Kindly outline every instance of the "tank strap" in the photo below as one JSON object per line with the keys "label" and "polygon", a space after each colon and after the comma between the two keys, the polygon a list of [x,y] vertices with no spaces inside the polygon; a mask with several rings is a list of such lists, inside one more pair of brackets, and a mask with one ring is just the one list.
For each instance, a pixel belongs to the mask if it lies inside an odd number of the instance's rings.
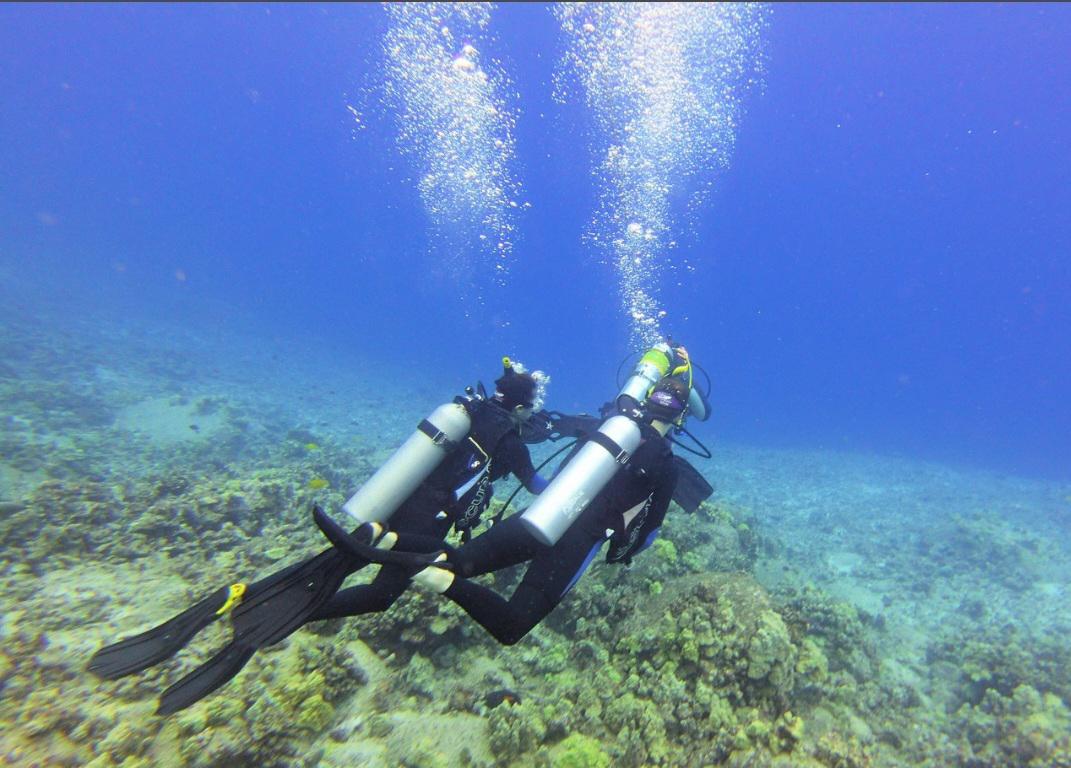
{"label": "tank strap", "polygon": [[490,476],[494,453],[500,441],[509,433],[518,429],[508,412],[485,400],[465,404],[472,418],[472,424],[467,439],[459,444],[467,449],[463,454],[471,457],[472,461],[466,468],[466,478],[454,491],[454,498],[459,501],[471,492],[472,497],[466,507],[455,520],[454,527],[461,535],[463,543],[468,541],[472,534],[472,529],[479,523],[482,513],[490,504],[492,488]]}
{"label": "tank strap", "polygon": [[418,426],[418,429],[432,440],[435,445],[442,446],[448,451],[456,447],[457,443],[451,440],[447,435],[426,419],[423,419]]}
{"label": "tank strap", "polygon": [[609,452],[614,459],[616,463],[623,465],[627,463],[631,455],[613,440],[601,431],[596,431],[589,436],[589,440],[599,445]]}

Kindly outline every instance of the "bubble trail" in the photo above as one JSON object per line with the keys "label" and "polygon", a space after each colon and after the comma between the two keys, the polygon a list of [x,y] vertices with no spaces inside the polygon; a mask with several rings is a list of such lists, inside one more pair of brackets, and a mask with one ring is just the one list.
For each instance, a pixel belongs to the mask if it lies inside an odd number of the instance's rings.
{"label": "bubble trail", "polygon": [[[694,227],[695,216],[712,189],[714,175],[728,167],[745,94],[762,82],[761,34],[770,12],[761,5],[708,3],[562,3],[554,8],[568,45],[556,78],[556,99],[565,102],[578,90],[592,112],[599,205],[588,235],[616,266],[620,278],[622,303],[631,323],[633,342],[639,347],[663,338],[661,324],[667,313],[658,300],[658,287],[668,262],[667,255],[685,230]],[[690,198],[683,216],[673,215],[675,199]]]}
{"label": "bubble trail", "polygon": [[391,21],[383,42],[385,57],[384,83],[386,98],[399,120],[398,147],[413,160],[420,197],[431,222],[433,247],[456,277],[479,290],[483,280],[472,281],[480,267],[492,276],[493,285],[504,286],[512,251],[518,211],[529,204],[518,202],[520,190],[514,171],[516,110],[506,103],[510,83],[500,65],[483,54],[492,39],[487,31],[493,6],[489,3],[389,3],[384,6]]}

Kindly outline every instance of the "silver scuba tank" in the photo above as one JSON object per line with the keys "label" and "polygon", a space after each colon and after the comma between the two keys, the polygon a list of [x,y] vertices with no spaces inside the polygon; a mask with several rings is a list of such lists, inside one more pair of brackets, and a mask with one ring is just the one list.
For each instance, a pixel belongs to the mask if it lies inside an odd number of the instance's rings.
{"label": "silver scuba tank", "polygon": [[406,441],[343,506],[344,510],[360,522],[385,522],[443,460],[453,446],[467,436],[471,427],[471,418],[463,405],[456,403],[442,404],[426,418]]}
{"label": "silver scuba tank", "polygon": [[576,455],[538,496],[533,504],[522,515],[521,522],[536,539],[547,545],[554,545],[573,522],[616,473],[638,447],[641,439],[640,427],[626,415],[615,415],[604,422],[600,428],[579,451]]}
{"label": "silver scuba tank", "polygon": [[[627,395],[640,403],[644,401],[648,392],[665,376],[669,373],[675,358],[675,352],[669,344],[663,342],[655,345],[644,354],[619,395]],[[706,421],[710,414],[709,406],[699,389],[692,387],[689,396],[689,416],[701,421]]]}
{"label": "silver scuba tank", "polygon": [[[539,495],[522,516],[522,523],[536,539],[548,545],[554,545],[579,515],[624,464],[639,445],[641,437],[639,425],[626,415],[615,415],[604,422],[588,442]],[[649,391],[669,372],[674,359],[674,350],[665,342],[655,345],[644,354],[618,396],[617,403],[630,401],[638,405],[645,400]]]}
{"label": "silver scuba tank", "polygon": [[[603,423],[589,441],[549,484],[522,515],[522,523],[536,539],[547,545],[554,545],[579,515],[624,464],[639,445],[641,438],[640,428],[634,419],[624,415],[615,415]],[[672,368],[676,354],[670,344],[664,342],[655,345],[644,354],[618,396],[617,404],[632,402],[637,406],[642,404],[651,390]],[[690,406],[700,420],[706,420],[709,411],[702,397],[693,389],[689,395]]]}

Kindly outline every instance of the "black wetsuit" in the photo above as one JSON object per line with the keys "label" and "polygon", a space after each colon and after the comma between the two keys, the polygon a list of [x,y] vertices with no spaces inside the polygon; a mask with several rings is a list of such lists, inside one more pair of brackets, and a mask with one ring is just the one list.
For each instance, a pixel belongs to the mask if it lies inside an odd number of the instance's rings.
{"label": "black wetsuit", "polygon": [[[511,645],[521,639],[555,607],[575,584],[608,539],[612,542],[606,559],[610,562],[628,562],[654,540],[663,520],[677,480],[677,472],[668,441],[650,427],[644,427],[645,440],[628,462],[586,508],[555,545],[547,546],[537,541],[522,525],[520,514],[514,515],[450,554],[457,576],[444,594],[460,606],[501,643]],[[487,587],[464,578],[491,572],[527,561],[531,562],[521,582],[508,601]],[[623,513],[641,502],[645,505],[625,528]]]}
{"label": "black wetsuit", "polygon": [[[465,532],[475,525],[491,500],[493,481],[513,473],[532,493],[543,489],[536,486],[538,477],[532,463],[528,448],[515,428],[498,438],[496,444],[487,451],[490,459],[486,476],[472,483],[471,461],[477,456],[463,441],[389,518],[389,529],[398,535],[395,551],[431,553],[445,549],[444,540],[452,525]],[[308,620],[313,621],[387,610],[409,586],[411,572],[396,565],[383,565],[372,583],[339,591]],[[479,433],[485,425],[481,420],[508,418],[506,412],[485,411],[474,413],[471,434]],[[498,406],[490,402],[483,407],[498,410]]]}

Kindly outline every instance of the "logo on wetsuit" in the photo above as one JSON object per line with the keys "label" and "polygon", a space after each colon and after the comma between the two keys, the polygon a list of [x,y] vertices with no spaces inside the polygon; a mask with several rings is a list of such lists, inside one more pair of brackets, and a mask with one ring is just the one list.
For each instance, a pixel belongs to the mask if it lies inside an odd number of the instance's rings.
{"label": "logo on wetsuit", "polygon": [[654,493],[652,492],[645,501],[643,506],[640,511],[626,528],[627,534],[626,540],[619,546],[611,550],[608,560],[612,562],[618,561],[624,559],[630,551],[634,548],[644,524],[653,499]]}
{"label": "logo on wetsuit", "polygon": [[463,513],[456,518],[455,527],[458,531],[471,528],[477,524],[483,511],[489,504],[488,492],[491,486],[490,477],[490,461],[488,461],[482,471],[475,479],[475,486],[467,483],[458,497],[458,501],[466,494],[474,490],[471,500]]}

